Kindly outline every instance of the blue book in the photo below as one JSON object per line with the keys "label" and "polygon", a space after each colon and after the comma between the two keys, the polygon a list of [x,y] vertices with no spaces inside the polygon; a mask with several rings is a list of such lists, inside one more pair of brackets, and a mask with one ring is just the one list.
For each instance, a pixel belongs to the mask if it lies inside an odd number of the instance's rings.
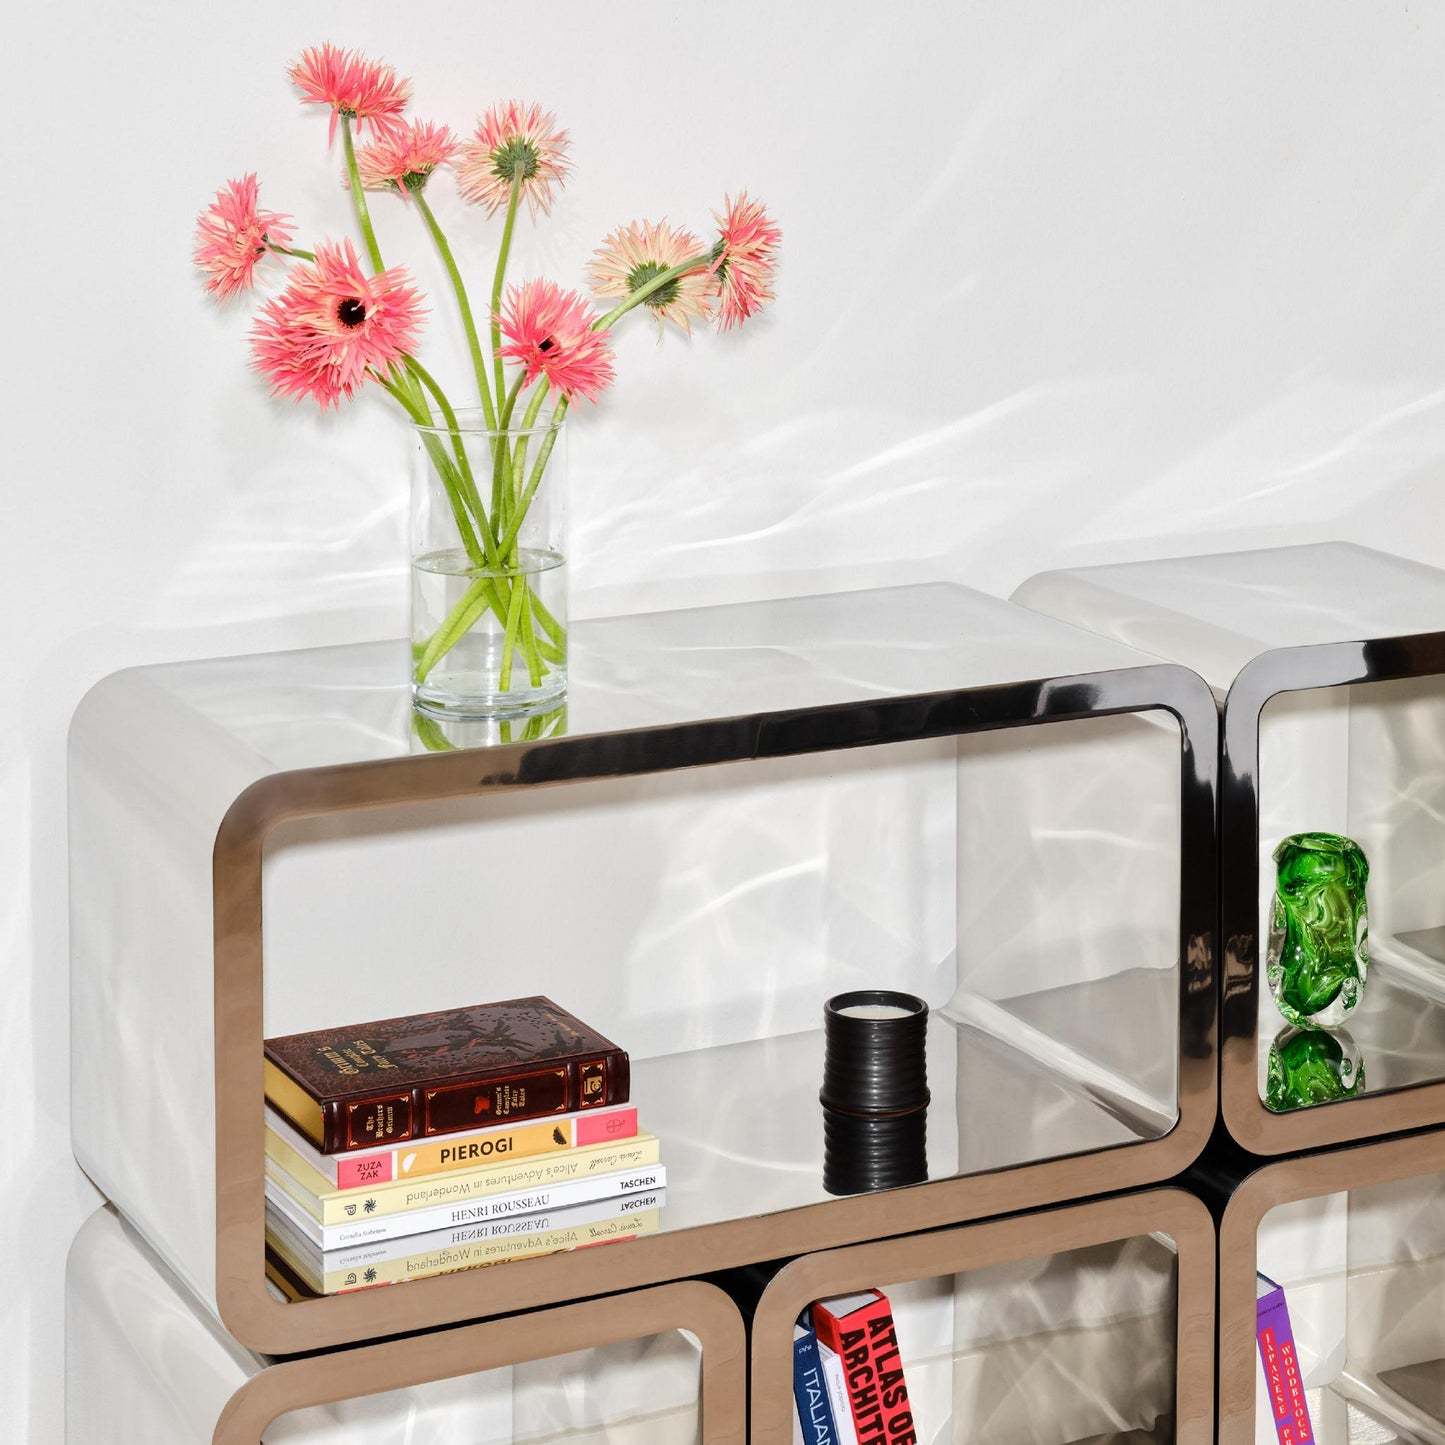
{"label": "blue book", "polygon": [[838,1439],[815,1333],[811,1328],[799,1324],[794,1331],[794,1391],[797,1416],[801,1428],[804,1445],[838,1445]]}

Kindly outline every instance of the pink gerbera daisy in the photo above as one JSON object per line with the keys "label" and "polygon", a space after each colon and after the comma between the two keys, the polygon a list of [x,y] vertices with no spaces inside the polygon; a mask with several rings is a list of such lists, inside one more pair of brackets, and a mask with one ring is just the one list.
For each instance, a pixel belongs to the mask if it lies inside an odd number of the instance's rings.
{"label": "pink gerbera daisy", "polygon": [[507,343],[500,349],[503,358],[523,365],[528,386],[543,374],[552,387],[565,395],[578,394],[593,402],[611,383],[614,377],[611,349],[605,333],[592,329],[596,317],[580,293],[564,291],[550,280],[535,279],[509,289],[499,321]]}
{"label": "pink gerbera daisy", "polygon": [[372,370],[385,374],[414,348],[423,313],[421,299],[404,267],[395,267],[370,276],[364,271],[350,242],[318,244],[315,263],[297,263],[286,290],[263,306],[250,333],[254,365],[271,381],[273,394],[315,398],[323,409],[356,392]]}
{"label": "pink gerbera daisy", "polygon": [[744,191],[734,200],[726,197],[724,214],[713,213],[720,227],[720,238],[713,248],[713,276],[718,307],[719,328],[723,330],[741,323],[774,298],[772,278],[782,233],[761,202],[751,201]]}
{"label": "pink gerbera daisy", "polygon": [[[621,301],[662,274],[705,252],[702,244],[692,233],[660,223],[644,222],[617,228],[595,252],[587,270],[597,296]],[[668,319],[690,335],[692,317],[704,322],[710,318],[714,279],[711,266],[703,259],[695,270],[669,280],[644,300],[657,322],[660,336]]]}
{"label": "pink gerbera daisy", "polygon": [[198,218],[193,255],[196,265],[207,275],[206,289],[225,299],[252,287],[255,267],[270,245],[287,246],[292,236],[288,216],[258,209],[258,181],[252,172],[237,180],[230,180]]}
{"label": "pink gerbera daisy", "polygon": [[450,160],[459,148],[459,143],[448,126],[424,122],[413,122],[402,124],[358,151],[356,159],[362,186],[369,190],[397,189],[404,196],[421,190],[436,167]]}
{"label": "pink gerbera daisy", "polygon": [[552,182],[562,183],[569,168],[565,155],[569,143],[567,132],[556,129],[556,116],[537,105],[512,100],[491,108],[480,120],[473,138],[463,145],[461,158],[456,165],[459,190],[464,199],[486,206],[489,214],[508,202],[513,181],[519,179],[534,220],[539,206],[544,212],[550,210]]}
{"label": "pink gerbera daisy", "polygon": [[393,66],[367,59],[358,52],[327,44],[307,48],[288,70],[288,77],[303,91],[306,102],[330,105],[332,112],[328,141],[334,137],[337,115],[370,123],[376,135],[384,134],[395,126],[411,94],[411,80],[398,77]]}

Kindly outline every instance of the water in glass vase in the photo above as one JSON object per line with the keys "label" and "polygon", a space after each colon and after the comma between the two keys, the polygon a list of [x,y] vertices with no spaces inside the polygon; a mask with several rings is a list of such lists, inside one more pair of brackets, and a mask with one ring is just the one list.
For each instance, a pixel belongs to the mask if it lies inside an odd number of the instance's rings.
{"label": "water in glass vase", "polygon": [[567,654],[565,557],[553,551],[518,548],[515,568],[500,570],[476,567],[462,548],[432,550],[412,558],[413,691],[418,707],[450,716],[521,716],[556,704],[565,692]]}

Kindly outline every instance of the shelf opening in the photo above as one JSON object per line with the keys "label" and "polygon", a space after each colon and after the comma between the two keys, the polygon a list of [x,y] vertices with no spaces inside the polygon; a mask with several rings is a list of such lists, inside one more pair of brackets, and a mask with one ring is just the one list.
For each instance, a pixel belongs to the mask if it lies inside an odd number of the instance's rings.
{"label": "shelf opening", "polygon": [[[1257,1270],[1284,1289],[1315,1438],[1323,1445],[1385,1445],[1396,1440],[1414,1445],[1445,1445],[1445,1181],[1443,1172],[1296,1201],[1273,1208],[1262,1219],[1257,1234]],[[1276,1441],[1263,1369],[1256,1370],[1255,1440],[1263,1445]]]}
{"label": "shelf opening", "polygon": [[[1324,1080],[1314,1095],[1324,1103],[1445,1080],[1445,679],[1434,676],[1283,693],[1272,699],[1261,713],[1259,740],[1259,921],[1258,1096],[1276,1110],[1297,1106],[1302,1094],[1270,1093],[1270,1061],[1302,1064],[1305,1047],[1326,1067],[1348,1076],[1338,1088]],[[1361,1001],[1353,1013],[1324,1036],[1298,1040],[1270,995],[1265,969],[1276,874],[1272,853],[1284,837],[1310,830],[1341,834],[1359,844],[1368,862],[1368,968]]]}

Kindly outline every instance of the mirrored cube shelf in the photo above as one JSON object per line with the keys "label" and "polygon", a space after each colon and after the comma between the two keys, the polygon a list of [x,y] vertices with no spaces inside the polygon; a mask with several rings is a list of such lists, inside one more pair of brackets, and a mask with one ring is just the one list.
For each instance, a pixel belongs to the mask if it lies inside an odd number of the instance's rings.
{"label": "mirrored cube shelf", "polygon": [[[71,727],[73,1138],[81,1166],[242,1343],[278,1355],[555,1302],[1161,1180],[1187,1167],[1207,1138],[1216,1110],[1213,955],[1216,710],[1196,675],[964,588],[928,586],[578,623],[566,716],[506,729],[415,720],[401,643],[132,669],[97,684]],[[530,994],[546,994],[629,1051],[640,1125],[658,1136],[668,1184],[657,1230],[621,1243],[286,1304],[268,1294],[263,1274],[263,1037]],[[821,1022],[824,999],[854,987],[904,988],[931,1004],[926,1172],[906,1191],[835,1199],[822,1186]]]}
{"label": "mirrored cube shelf", "polygon": [[1321,1445],[1445,1445],[1445,1132],[1434,1131],[1376,1144],[1355,1146],[1270,1163],[1245,1179],[1229,1200],[1220,1223],[1219,1405],[1221,1445],[1275,1445],[1276,1435],[1255,1339],[1256,1271],[1284,1287],[1315,1439]]}
{"label": "mirrored cube shelf", "polygon": [[280,1362],[245,1350],[227,1336],[120,1217],[105,1207],[85,1223],[73,1244],[67,1270],[68,1441],[74,1445],[401,1445],[540,1445],[561,1441],[577,1445],[744,1445],[747,1377],[744,1326],[735,1306],[719,1289],[699,1281],[667,1285],[476,1325],[453,1327],[395,1340]]}
{"label": "mirrored cube shelf", "polygon": [[[1255,1153],[1276,1154],[1445,1122],[1445,572],[1350,544],[1332,543],[1045,573],[1021,585],[1013,600],[1195,669],[1211,684],[1224,709],[1220,815],[1223,966],[1220,1105],[1232,1136]],[[1275,876],[1273,852],[1284,837],[1309,830],[1344,834],[1361,845],[1369,861],[1369,968],[1362,1003],[1331,1039],[1292,1040],[1261,976]],[[1312,1049],[1363,1065],[1363,1083],[1353,1095],[1292,1112],[1272,1113],[1264,1102],[1271,1049]]]}
{"label": "mirrored cube shelf", "polygon": [[1214,1228],[1206,1208],[1192,1195],[1165,1189],[808,1255],[785,1265],[764,1290],[751,1331],[753,1445],[785,1445],[792,1438],[794,1322],[811,1302],[879,1287],[890,1300],[916,1437],[921,1441],[1027,1442],[1031,1445],[1077,1445],[1103,1441],[1166,1445],[1209,1445],[1213,1439]]}

